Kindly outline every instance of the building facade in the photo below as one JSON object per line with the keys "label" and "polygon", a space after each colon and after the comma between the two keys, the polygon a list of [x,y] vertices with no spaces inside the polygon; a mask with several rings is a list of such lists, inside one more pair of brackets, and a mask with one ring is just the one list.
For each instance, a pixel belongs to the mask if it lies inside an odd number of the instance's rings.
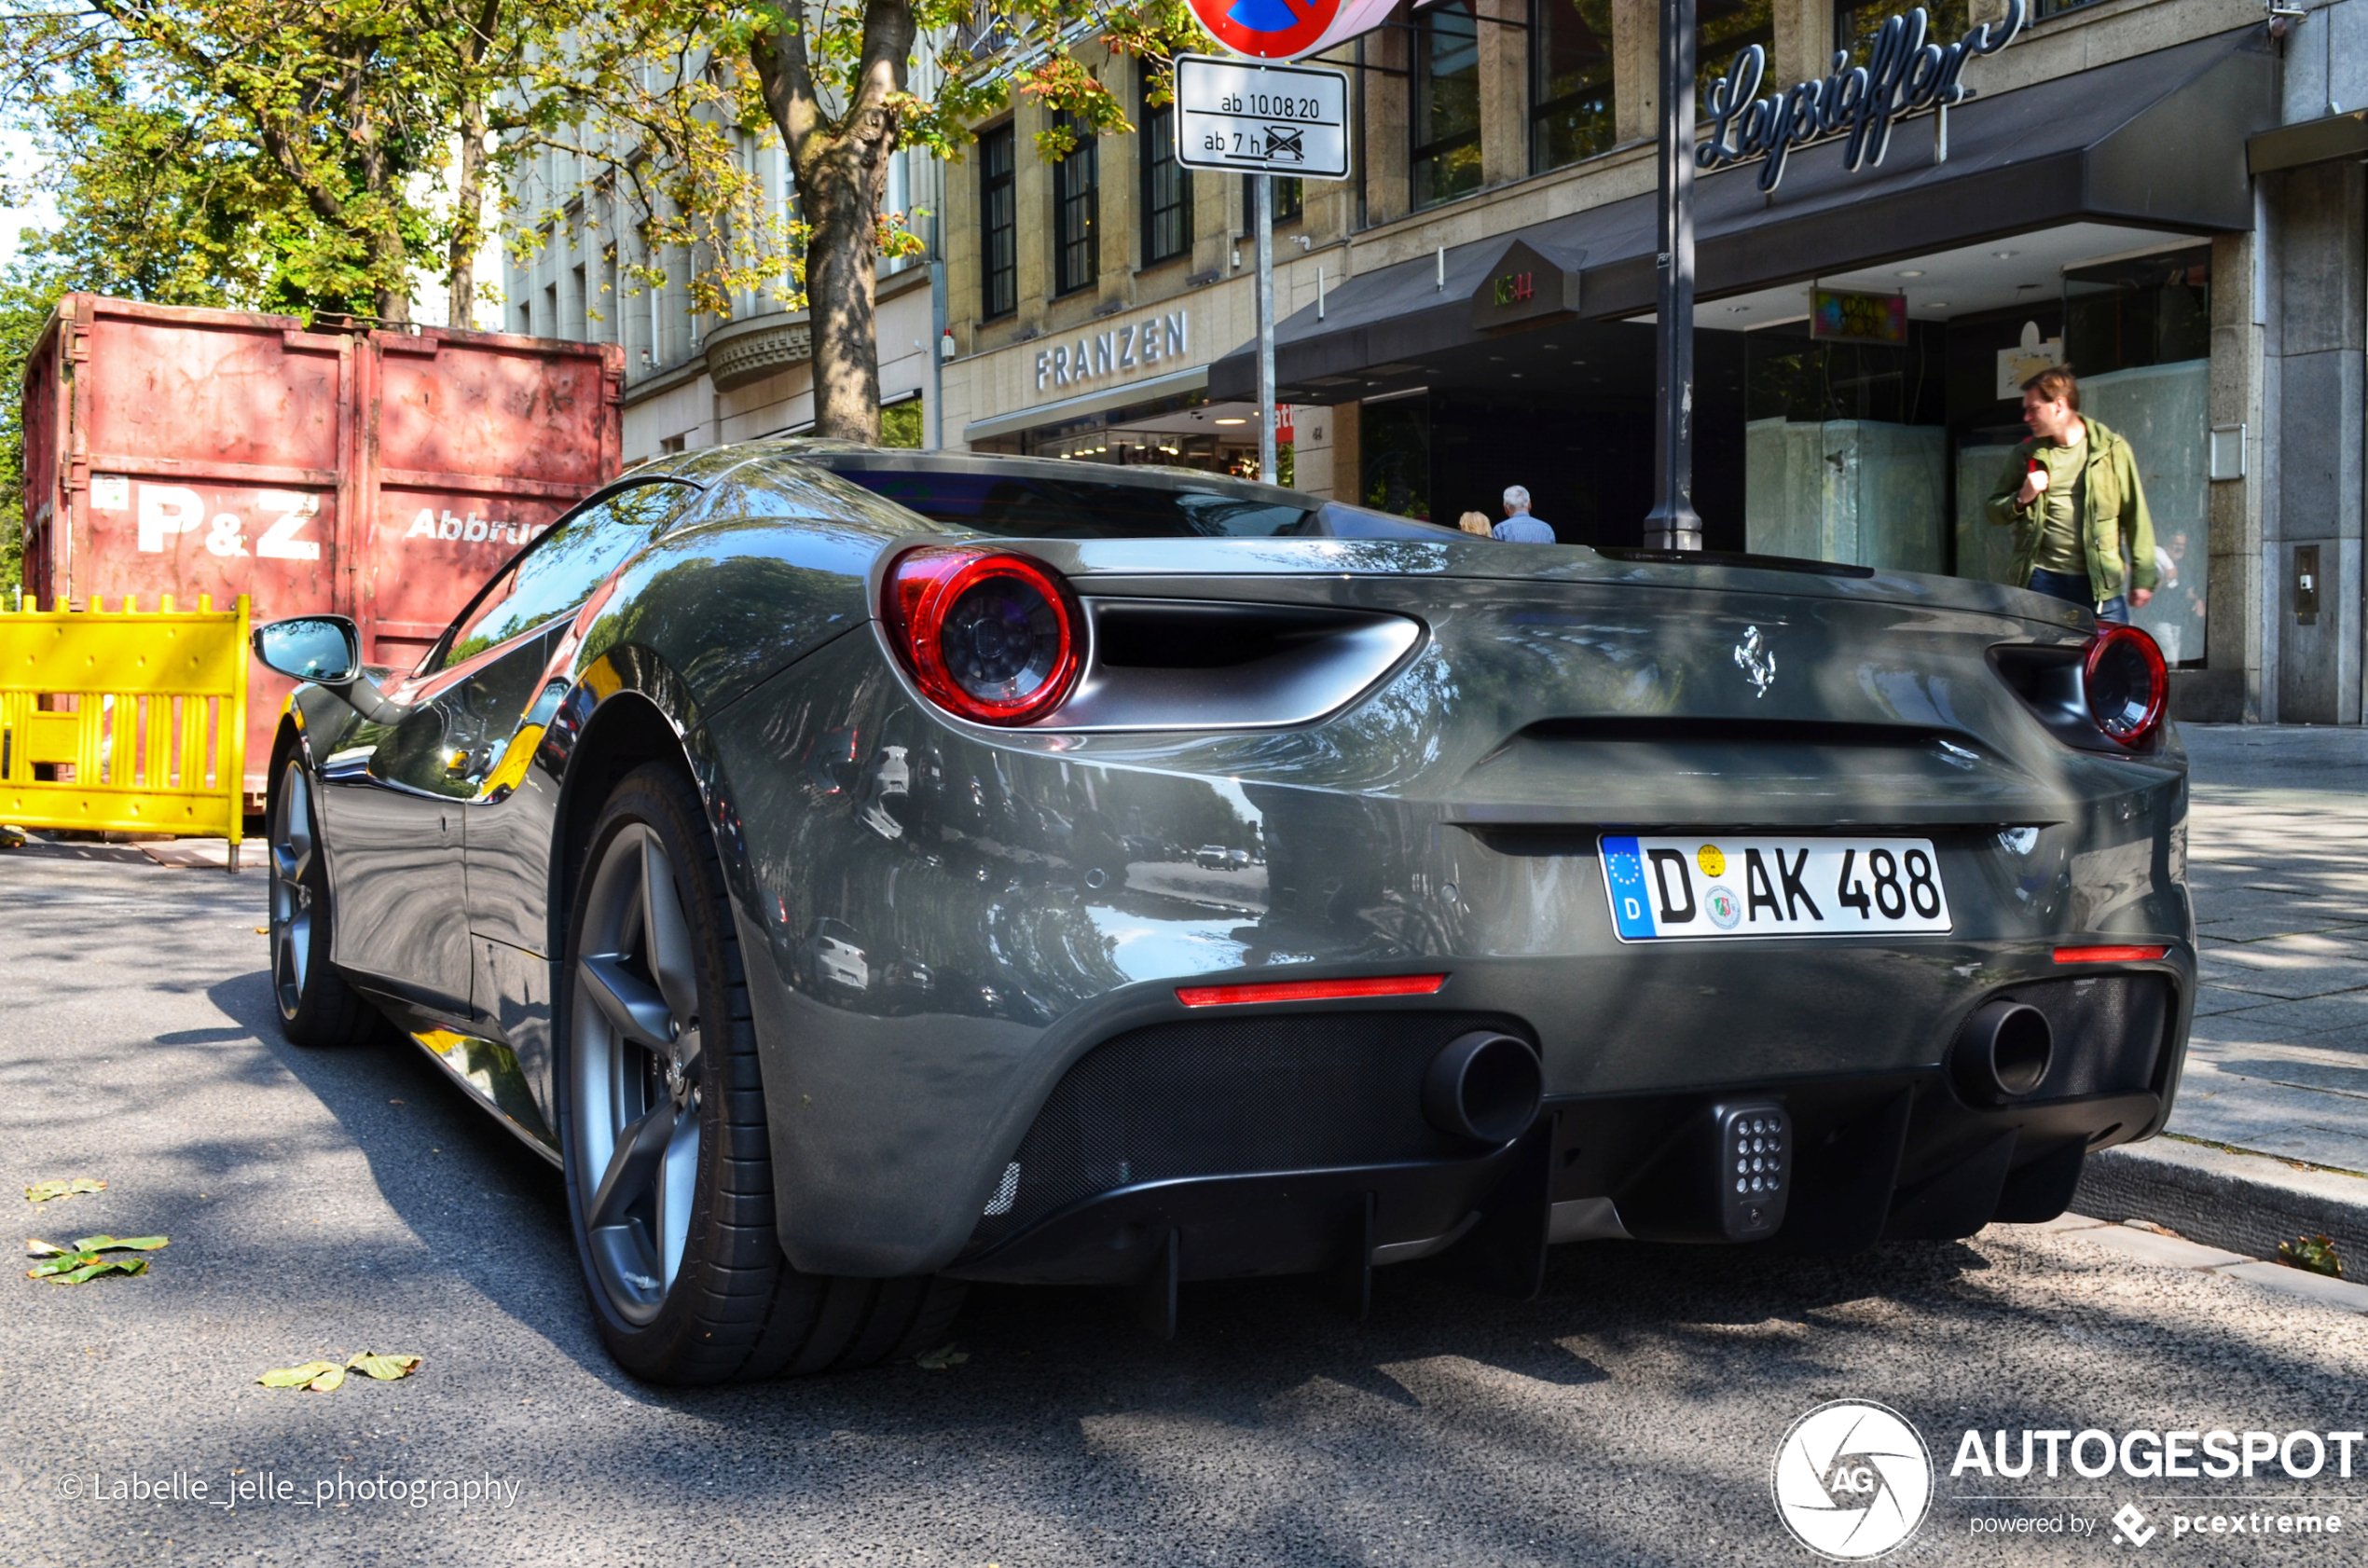
{"label": "building facade", "polygon": [[[1846,168],[1846,136],[1793,149],[1772,191],[1752,159],[1698,180],[1697,499],[1709,545],[1988,577],[2006,572],[2004,533],[1981,514],[2019,429],[2017,382],[2052,362],[2082,375],[2086,411],[2131,439],[2151,500],[2164,587],[2140,615],[2176,667],[2176,710],[2190,720],[2361,721],[2364,133],[2368,92],[2368,0],[2265,8],[2255,0],[2044,0],[2010,48],[1965,62],[1969,102],[1900,117],[1880,160]],[[1352,68],[1356,132],[1352,179],[1285,187],[1275,224],[1278,359],[1292,482],[1310,491],[1449,521],[1520,482],[1564,543],[1636,543],[1651,497],[1657,8],[1647,0],[1432,0],[1333,56]],[[1257,448],[1251,241],[1243,179],[1178,170],[1166,109],[1150,103],[1136,62],[1089,56],[1137,124],[1049,164],[1034,151],[1045,112],[1031,101],[983,127],[973,157],[942,172],[950,334],[942,413],[949,447],[1242,470]],[[1892,7],[1827,0],[1701,0],[1703,89],[1750,43],[1766,50],[1768,91],[1828,74],[1837,49],[1860,57]],[[1931,27],[1942,43],[2004,13],[2004,0],[1943,0]]]}

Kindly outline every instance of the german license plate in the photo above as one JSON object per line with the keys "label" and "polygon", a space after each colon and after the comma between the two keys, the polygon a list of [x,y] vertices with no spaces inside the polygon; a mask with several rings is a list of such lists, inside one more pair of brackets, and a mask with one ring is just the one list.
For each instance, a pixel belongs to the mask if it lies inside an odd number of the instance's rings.
{"label": "german license plate", "polygon": [[1838,936],[1949,931],[1951,922],[1934,849],[1929,840],[1899,838],[1657,837],[1603,835],[1600,847],[1615,927],[1620,941]]}

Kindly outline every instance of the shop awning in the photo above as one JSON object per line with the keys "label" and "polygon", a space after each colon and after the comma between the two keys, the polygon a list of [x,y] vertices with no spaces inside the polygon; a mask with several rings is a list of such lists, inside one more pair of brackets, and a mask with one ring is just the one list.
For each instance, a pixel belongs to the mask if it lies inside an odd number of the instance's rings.
{"label": "shop awning", "polygon": [[[2203,234],[2251,227],[2247,138],[2277,124],[2276,59],[2263,28],[2255,25],[1973,101],[1949,112],[1946,160],[1936,162],[1931,115],[1899,123],[1883,167],[1847,172],[1839,140],[1795,154],[1774,196],[1760,191],[1755,162],[1699,179],[1696,188],[1698,295],[1714,298],[2079,221]],[[1614,321],[1654,309],[1656,197],[1648,193],[1446,251],[1443,270],[1432,254],[1345,281],[1329,293],[1321,321],[1312,306],[1277,323],[1277,379],[1287,402],[1343,402],[1402,375],[1424,356],[1471,344],[1509,329],[1557,320]],[[1232,351],[1209,367],[1211,400],[1256,397],[1255,344]],[[1500,282],[1523,276],[1520,299]]]}

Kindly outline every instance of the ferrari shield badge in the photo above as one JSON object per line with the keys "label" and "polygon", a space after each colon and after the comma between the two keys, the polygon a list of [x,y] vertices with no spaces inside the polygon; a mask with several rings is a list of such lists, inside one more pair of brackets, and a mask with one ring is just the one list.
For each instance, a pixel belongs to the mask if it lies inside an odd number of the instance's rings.
{"label": "ferrari shield badge", "polygon": [[1754,688],[1755,696],[1764,696],[1775,679],[1777,667],[1775,656],[1756,625],[1751,626],[1732,650],[1733,660]]}

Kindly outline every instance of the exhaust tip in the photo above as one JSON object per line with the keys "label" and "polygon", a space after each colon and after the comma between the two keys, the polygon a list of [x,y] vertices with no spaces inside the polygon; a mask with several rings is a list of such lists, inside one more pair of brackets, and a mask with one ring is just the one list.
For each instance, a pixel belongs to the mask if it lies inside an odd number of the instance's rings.
{"label": "exhaust tip", "polygon": [[1480,1030],[1462,1035],[1441,1049],[1426,1071],[1422,1088],[1422,1107],[1426,1120],[1442,1133],[1485,1144],[1501,1145],[1517,1137],[1534,1122],[1543,1099],[1543,1075],[1536,1053],[1522,1040],[1497,1031]]}
{"label": "exhaust tip", "polygon": [[2027,1004],[1999,997],[1979,1007],[1962,1027],[1951,1062],[1952,1075],[1961,1093],[1971,1104],[2003,1105],[2036,1092],[2046,1078],[2053,1062],[2053,1029],[2044,1012]]}

